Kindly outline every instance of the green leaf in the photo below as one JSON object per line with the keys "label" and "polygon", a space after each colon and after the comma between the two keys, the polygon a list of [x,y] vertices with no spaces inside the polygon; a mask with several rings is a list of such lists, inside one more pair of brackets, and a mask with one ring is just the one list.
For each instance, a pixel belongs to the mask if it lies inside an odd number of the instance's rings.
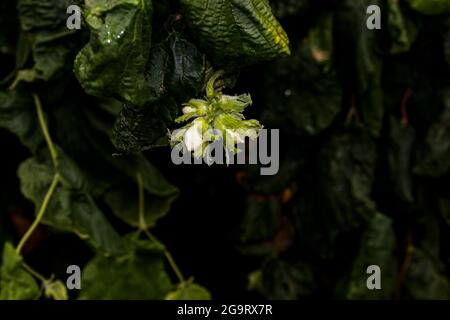
{"label": "green leaf", "polygon": [[392,46],[390,49],[390,54],[397,54],[406,52],[410,50],[413,41],[412,36],[409,32],[408,26],[406,22],[406,17],[404,16],[399,3],[398,0],[387,0],[388,19],[388,28],[389,34],[392,39]]}
{"label": "green leaf", "polygon": [[405,282],[406,292],[410,298],[420,300],[446,300],[450,299],[450,283],[441,265],[438,265],[427,255],[425,251],[417,248],[415,248],[413,252],[413,256],[411,264],[409,267]]}
{"label": "green leaf", "polygon": [[332,49],[332,15],[327,15],[311,30],[308,38],[303,41],[301,46],[294,52],[292,57],[281,59],[275,62],[268,72],[273,76],[265,78],[265,106],[262,116],[262,122],[276,128],[283,128],[299,135],[315,135],[329,127],[341,109],[342,101],[342,91],[335,70],[331,65]]}
{"label": "green leaf", "polygon": [[66,0],[50,0],[45,2],[34,0],[19,0],[17,6],[22,30],[27,31],[21,35],[31,49],[34,64],[31,69],[22,69],[18,71],[15,82],[21,81],[32,82],[40,79],[46,81],[50,80],[55,75],[61,75],[62,70],[71,70],[71,65],[73,61],[74,55],[72,51],[77,49],[78,40],[72,36],[76,34],[76,31],[66,29],[66,23],[67,15],[66,10],[73,2]]}
{"label": "green leaf", "polygon": [[181,284],[179,288],[175,291],[170,293],[166,296],[165,300],[211,300],[211,295],[209,291],[204,287],[194,283],[190,283],[186,284]]}
{"label": "green leaf", "polygon": [[26,31],[30,31],[42,29],[55,29],[66,25],[66,20],[68,16],[66,12],[67,7],[74,3],[73,1],[67,0],[50,0],[46,1],[32,0],[17,0],[17,7],[22,29]]}
{"label": "green leaf", "polygon": [[294,215],[300,241],[307,245],[316,254],[323,258],[331,258],[339,254],[338,238],[344,234],[356,230],[368,223],[375,213],[375,202],[370,198],[374,178],[376,162],[376,144],[366,131],[356,127],[336,132],[324,142],[319,153],[313,159],[314,163],[311,174],[313,179],[307,177],[300,188],[300,193],[304,195],[297,199],[294,209]]}
{"label": "green leaf", "polygon": [[257,241],[270,239],[275,233],[277,231],[279,214],[281,209],[278,200],[274,199],[266,201],[252,197],[247,198],[246,211],[241,226],[242,230],[240,239],[242,242]]}
{"label": "green leaf", "polygon": [[[55,118],[56,136],[59,142],[66,147],[64,152],[70,155],[77,164],[82,172],[85,191],[95,198],[105,199],[115,215],[133,226],[138,226],[138,195],[136,177],[139,173],[142,177],[145,191],[146,225],[150,227],[154,225],[158,219],[168,213],[171,204],[178,194],[178,189],[165,180],[159,171],[142,155],[113,156],[115,149],[110,140],[108,135],[112,127],[116,110],[120,106],[113,102],[102,102],[101,106],[94,105],[80,106],[69,102],[55,111]],[[81,126],[84,130],[78,130]]]}
{"label": "green leaf", "polygon": [[[136,179],[138,174],[141,176],[144,190],[145,220],[147,226],[154,226],[157,220],[167,214],[173,201],[177,198],[179,191],[176,187],[169,183],[162,175],[143,155],[133,156],[115,159],[123,172],[128,178],[133,180],[134,186],[127,185],[127,182],[122,182],[119,187],[112,187],[106,194],[106,200],[112,207],[115,214],[123,220],[133,226],[138,226],[137,205],[139,203],[138,199],[137,184]],[[113,199],[115,193],[117,198]],[[131,190],[136,191],[131,194]],[[122,191],[122,195],[117,194]]]}
{"label": "green leaf", "polygon": [[[145,107],[140,107],[132,105],[126,104],[121,111],[114,126],[112,136],[112,140],[116,148],[121,152],[126,154],[131,153],[137,153],[150,148],[158,144],[160,138],[167,136],[169,126],[175,119],[179,113],[180,107],[172,100],[165,99]],[[166,146],[168,143],[167,137],[164,141]]]}
{"label": "green leaf", "polygon": [[[377,213],[372,219],[362,237],[358,255],[353,263],[346,295],[346,299],[392,299],[396,286],[396,282],[398,269],[396,256],[396,239],[391,219],[379,213]],[[381,271],[381,290],[369,290],[366,284],[367,278],[371,275],[366,273],[367,267],[371,265],[376,265],[380,267]]]}
{"label": "green leaf", "polygon": [[268,60],[290,54],[289,40],[285,32],[272,13],[268,1],[252,0],[220,0],[216,1],[202,0],[181,0],[182,10],[186,17],[188,25],[193,30],[201,48],[210,54],[213,64],[227,67],[251,64],[264,60]]}
{"label": "green leaf", "polygon": [[82,278],[82,287],[81,294],[79,298],[83,300],[96,299],[106,300],[127,299],[164,299],[171,289],[171,282],[164,270],[163,256],[163,251],[160,246],[151,242],[136,240],[133,234],[129,238],[134,249],[130,254],[123,257],[117,258],[112,257],[108,258],[100,254],[93,258],[87,265],[83,271]]}
{"label": "green leaf", "polygon": [[22,257],[16,253],[15,248],[9,243],[5,243],[3,250],[3,257],[2,259],[3,263],[0,270],[0,300],[32,300],[39,298],[40,295],[39,288],[33,277],[22,268]]}
{"label": "green leaf", "polygon": [[[320,171],[318,179],[320,186],[320,192],[323,196],[322,203],[324,209],[333,212],[339,224],[346,229],[358,225],[357,221],[360,219],[365,220],[373,214],[374,203],[370,198],[375,171],[375,144],[373,140],[367,137],[366,133],[357,129],[353,129],[346,132],[338,133],[331,137],[329,142],[324,146],[319,155],[319,165]],[[353,218],[351,212],[353,212]]]}
{"label": "green leaf", "polygon": [[445,105],[441,115],[439,121],[431,126],[426,136],[425,147],[418,151],[418,162],[414,170],[417,174],[436,177],[446,174],[450,168],[450,90],[447,90],[444,94],[444,101]]}
{"label": "green leaf", "polygon": [[72,51],[75,47],[74,45],[75,39],[73,36],[74,32],[70,30],[64,30],[60,32],[47,34],[42,32],[36,35],[32,44],[34,66],[31,72],[33,73],[33,78],[40,79],[47,81],[56,75],[61,74],[63,69],[67,69],[72,63],[74,55]]}
{"label": "green leaf", "polygon": [[[13,240],[13,235],[7,224],[8,219],[7,215],[0,215],[0,248],[3,248],[5,243],[9,241],[12,242]],[[7,199],[9,195],[8,193],[4,193],[0,198],[1,203],[6,203],[6,199]],[[7,211],[4,209],[4,205],[0,205],[0,210],[2,210]],[[2,263],[2,257],[0,254],[0,266]],[[0,286],[0,290],[1,292],[1,288]]]}
{"label": "green leaf", "polygon": [[89,0],[85,2],[84,12],[85,20],[91,32],[90,42],[80,51],[75,61],[75,73],[81,85],[88,94],[109,97],[119,97],[123,100],[138,105],[142,105],[149,100],[149,92],[146,86],[144,72],[148,57],[151,41],[152,4],[150,0]]}
{"label": "green leaf", "polygon": [[354,100],[348,102],[349,106],[354,103],[353,107],[357,110],[362,121],[374,137],[378,137],[380,134],[384,112],[383,105],[383,97],[381,85],[381,72],[382,62],[380,58],[376,53],[377,45],[376,31],[370,30],[366,27],[367,14],[366,16],[366,10],[369,5],[380,5],[380,1],[364,0],[360,1],[348,0],[339,1],[338,8],[335,13],[334,27],[335,61],[336,67],[345,92],[352,96]]}
{"label": "green leaf", "polygon": [[[125,185],[108,191],[105,195],[105,202],[109,205],[116,216],[133,227],[140,227],[139,212],[139,202],[137,184],[133,185]],[[146,227],[154,227],[159,219],[165,216],[169,212],[172,202],[177,198],[178,193],[175,189],[173,194],[166,197],[154,195],[147,193],[144,200],[145,204],[144,219]]]}
{"label": "green leaf", "polygon": [[[108,254],[118,254],[122,252],[126,249],[120,238],[98,207],[91,196],[85,190],[85,182],[83,179],[83,175],[75,164],[59,150],[59,166],[58,171],[62,177],[62,182],[53,195],[42,221],[43,223],[64,231],[73,232],[82,238],[87,240],[94,248],[101,252]],[[36,210],[38,210],[49,187],[53,178],[54,170],[50,162],[39,162],[34,158],[30,158],[21,164],[18,170],[18,175],[21,182],[21,189],[24,196],[35,204]]]}
{"label": "green leaf", "polygon": [[6,92],[0,91],[0,127],[8,130],[17,135],[23,144],[34,152],[35,152],[44,144],[44,138],[41,132],[37,119],[37,115],[32,98],[22,90],[15,90]]}
{"label": "green leaf", "polygon": [[297,299],[301,297],[309,296],[313,293],[314,287],[314,280],[311,268],[306,264],[302,262],[292,263],[276,258],[271,258],[264,263],[260,280],[263,283],[255,286],[260,288],[260,292],[266,297],[271,300],[276,299],[288,300]]}
{"label": "green leaf", "polygon": [[407,0],[407,1],[412,8],[420,12],[421,13],[428,15],[437,15],[441,14],[450,13],[450,5],[448,0]]}
{"label": "green leaf", "polygon": [[117,149],[123,153],[136,153],[158,144],[160,139],[167,135],[167,130],[181,111],[181,104],[199,95],[207,80],[209,65],[204,56],[186,37],[183,32],[183,26],[178,25],[171,27],[175,29],[160,42],[152,47],[149,59],[145,71],[145,76],[147,89],[150,94],[148,104],[143,107],[130,104],[125,104],[114,126],[112,140]]}
{"label": "green leaf", "polygon": [[414,201],[413,196],[412,169],[413,145],[415,141],[415,131],[411,126],[402,124],[397,118],[390,117],[390,139],[388,155],[390,178],[390,186],[389,186],[400,199],[410,204]]}
{"label": "green leaf", "polygon": [[66,286],[62,281],[58,280],[56,281],[49,281],[45,283],[44,282],[45,292],[45,296],[52,299],[57,300],[68,300],[68,294]]}
{"label": "green leaf", "polygon": [[148,87],[151,93],[151,102],[155,102],[164,97],[170,97],[176,100],[178,104],[184,103],[189,99],[198,95],[207,81],[207,73],[209,66],[205,56],[197,48],[185,35],[184,25],[173,25],[173,31],[169,33],[165,39],[152,47],[149,59],[145,71],[145,75]]}

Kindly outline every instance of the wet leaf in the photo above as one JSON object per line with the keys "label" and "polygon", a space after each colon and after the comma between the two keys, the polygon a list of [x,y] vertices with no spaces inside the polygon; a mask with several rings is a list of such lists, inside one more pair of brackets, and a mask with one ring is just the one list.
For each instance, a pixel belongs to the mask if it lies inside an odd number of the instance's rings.
{"label": "wet leaf", "polygon": [[74,69],[77,77],[86,92],[91,95],[109,97],[118,97],[123,100],[138,105],[142,105],[149,100],[149,92],[147,88],[144,73],[151,43],[152,4],[150,0],[117,0],[113,1],[101,0],[90,0],[85,2],[84,16],[91,33],[90,41],[80,52],[76,57]]}

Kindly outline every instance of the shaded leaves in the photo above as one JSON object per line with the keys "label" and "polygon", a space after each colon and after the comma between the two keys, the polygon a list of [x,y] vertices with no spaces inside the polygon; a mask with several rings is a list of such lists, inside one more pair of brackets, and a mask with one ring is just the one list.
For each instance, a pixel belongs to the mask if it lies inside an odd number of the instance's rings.
{"label": "shaded leaves", "polygon": [[425,142],[425,148],[419,152],[419,162],[415,168],[415,172],[422,175],[435,176],[440,176],[447,173],[450,168],[450,91],[446,91],[443,95],[444,103],[444,108],[438,122],[432,125],[427,134]]}
{"label": "shaded leaves", "polygon": [[157,244],[147,241],[139,240],[133,235],[128,235],[128,240],[133,249],[130,253],[122,257],[113,257],[107,258],[100,254],[88,263],[83,272],[82,279],[83,289],[80,296],[81,300],[92,299],[108,300],[131,299],[162,299],[168,294],[171,289],[171,282],[164,270],[163,257],[163,249]]}
{"label": "shaded leaves", "polygon": [[23,144],[34,152],[43,145],[44,139],[37,122],[37,115],[31,97],[27,95],[21,90],[7,92],[5,91],[0,91],[0,127],[4,128],[17,135]]}
{"label": "shaded leaves", "polygon": [[[58,171],[62,177],[61,185],[57,188],[50,201],[49,206],[43,219],[43,223],[50,225],[58,229],[77,234],[83,239],[87,239],[92,246],[101,252],[108,253],[118,253],[125,249],[119,236],[102,213],[95,203],[93,199],[86,191],[83,176],[76,164],[64,156],[61,150],[59,150],[60,157]],[[18,171],[18,175],[21,181],[21,189],[23,194],[36,205],[36,210],[38,210],[49,187],[55,173],[51,163],[47,162],[39,162],[34,158],[30,158],[20,165]]]}
{"label": "shaded leaves", "polygon": [[[288,125],[286,129],[300,135],[315,135],[329,127],[341,109],[342,99],[342,91],[338,82],[335,69],[329,65],[333,51],[332,36],[332,16],[328,15],[310,31],[309,36],[299,48],[294,52],[292,57],[278,60],[268,71],[274,76],[266,78],[266,89],[263,94],[267,96],[267,106],[262,115],[263,123],[267,123],[274,127],[281,127]],[[293,68],[297,72],[292,72]]]}
{"label": "shaded leaves", "polygon": [[[350,273],[346,298],[351,299],[389,299],[393,298],[397,283],[397,273],[398,267],[396,261],[397,252],[395,235],[391,219],[384,215],[378,213],[374,215],[362,237],[358,255],[353,263],[352,269]],[[367,267],[374,264],[379,265],[381,272],[381,286],[382,290],[368,290],[366,283],[369,276],[366,272]]]}

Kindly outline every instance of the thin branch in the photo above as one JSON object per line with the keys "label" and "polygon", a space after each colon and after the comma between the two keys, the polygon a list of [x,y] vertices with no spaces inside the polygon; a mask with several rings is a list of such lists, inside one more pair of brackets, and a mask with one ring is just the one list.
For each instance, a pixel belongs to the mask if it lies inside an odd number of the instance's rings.
{"label": "thin branch", "polygon": [[46,278],[33,269],[28,265],[24,262],[23,261],[22,265],[25,270],[38,279],[42,282],[44,283],[49,280],[46,279]]}
{"label": "thin branch", "polygon": [[37,94],[33,94],[33,98],[35,103],[39,121],[40,125],[46,141],[55,169],[57,166],[57,159],[58,157],[57,150],[52,140],[47,126],[39,97]]}
{"label": "thin branch", "polygon": [[[175,262],[172,256],[168,250],[164,248],[164,253],[170,265],[177,277],[180,283],[185,283],[185,279],[183,275]],[[153,235],[147,230],[143,230],[145,234],[149,237],[149,239],[156,243],[160,243],[160,241]]]}
{"label": "thin branch", "polygon": [[136,176],[137,178],[139,197],[139,229],[142,230],[146,230],[147,228],[145,218],[145,201],[144,186],[142,176],[139,172]]}
{"label": "thin branch", "polygon": [[15,251],[19,254],[27,241],[37,227],[41,221],[47,209],[52,196],[60,180],[60,178],[59,174],[55,174],[49,189],[48,190],[44,198],[43,202],[39,211],[33,223],[22,238],[19,243]]}

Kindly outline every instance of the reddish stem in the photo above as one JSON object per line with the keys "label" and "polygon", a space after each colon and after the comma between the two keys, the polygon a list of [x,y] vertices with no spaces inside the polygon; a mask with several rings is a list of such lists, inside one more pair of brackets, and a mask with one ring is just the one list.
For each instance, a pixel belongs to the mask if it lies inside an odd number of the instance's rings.
{"label": "reddish stem", "polygon": [[407,88],[404,93],[401,103],[401,112],[402,116],[401,121],[404,126],[408,126],[409,124],[409,118],[407,110],[408,103],[410,99],[412,96],[413,92],[411,88]]}

